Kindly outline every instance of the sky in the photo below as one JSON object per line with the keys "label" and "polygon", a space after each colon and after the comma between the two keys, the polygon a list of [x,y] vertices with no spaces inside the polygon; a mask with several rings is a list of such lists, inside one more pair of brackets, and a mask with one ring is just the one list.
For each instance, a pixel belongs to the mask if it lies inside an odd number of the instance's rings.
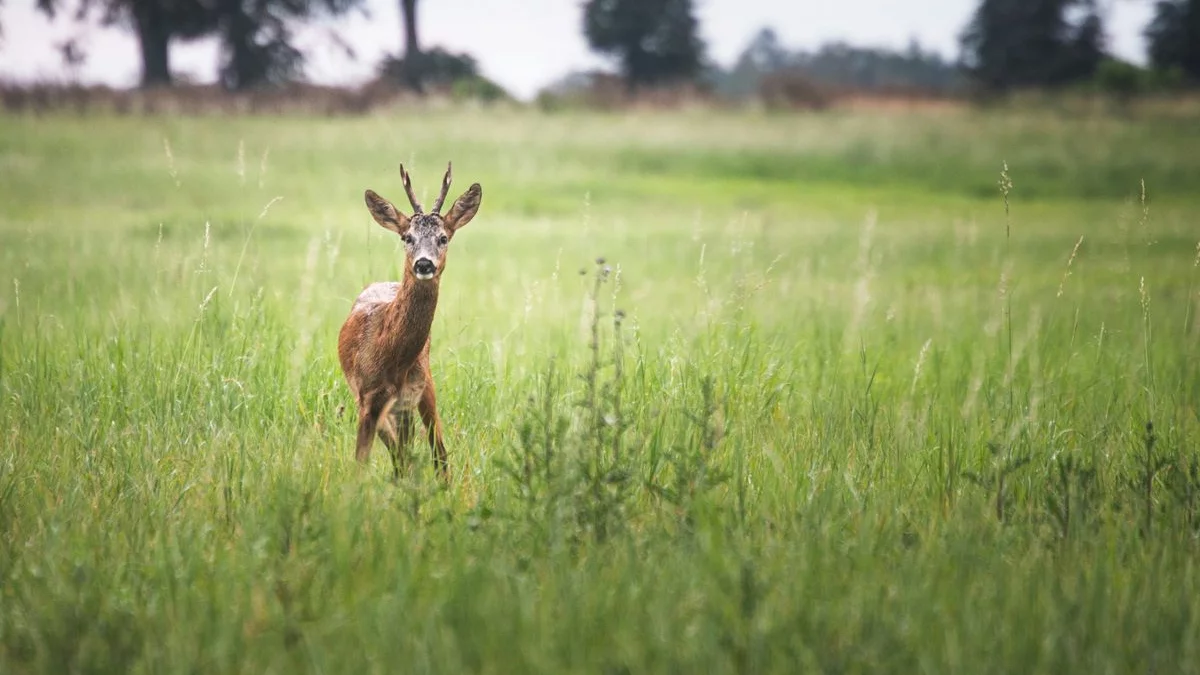
{"label": "sky", "polygon": [[[864,46],[903,48],[913,39],[951,59],[957,56],[957,38],[978,0],[695,0],[703,36],[712,59],[729,66],[760,27],[772,27],[786,47],[812,49],[835,39]],[[521,98],[531,98],[541,87],[570,71],[612,65],[606,60],[590,53],[582,34],[580,0],[420,0],[417,10],[422,45],[468,52],[477,59],[484,74]],[[33,9],[34,0],[7,0],[0,9],[0,79],[28,82],[38,80],[64,81],[69,79],[120,86],[135,85],[139,76],[137,44],[131,33],[114,28],[106,29],[61,16],[53,24]],[[359,84],[369,79],[382,55],[400,51],[402,38],[398,0],[365,0],[366,11],[302,27],[297,43],[310,55],[305,72],[310,80],[326,84]],[[1145,46],[1140,33],[1151,17],[1153,3],[1148,0],[1108,0],[1101,4],[1106,7],[1109,46],[1118,56],[1144,64]],[[217,47],[213,39],[174,44],[171,54],[173,70],[201,83],[215,80]],[[68,38],[78,38],[88,58],[74,73],[65,67],[55,45]],[[331,43],[331,31],[353,47],[353,58]]]}

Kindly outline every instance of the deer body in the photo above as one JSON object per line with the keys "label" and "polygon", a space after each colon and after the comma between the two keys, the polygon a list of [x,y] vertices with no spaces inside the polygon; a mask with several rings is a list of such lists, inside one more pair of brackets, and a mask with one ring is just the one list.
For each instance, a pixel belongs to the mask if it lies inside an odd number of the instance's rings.
{"label": "deer body", "polygon": [[414,211],[412,217],[404,215],[389,202],[368,189],[364,198],[378,224],[400,235],[405,243],[406,264],[402,282],[371,283],[359,294],[339,334],[338,351],[340,364],[358,409],[357,460],[367,462],[376,433],[391,453],[396,478],[403,470],[416,412],[425,427],[437,470],[445,480],[448,476],[448,465],[430,365],[430,334],[447,247],[456,230],[467,224],[477,211],[481,200],[481,187],[475,183],[460,197],[445,216],[438,214],[450,184],[451,174],[448,167],[440,196],[431,213],[425,214],[413,195],[408,174],[401,168],[404,184]]}

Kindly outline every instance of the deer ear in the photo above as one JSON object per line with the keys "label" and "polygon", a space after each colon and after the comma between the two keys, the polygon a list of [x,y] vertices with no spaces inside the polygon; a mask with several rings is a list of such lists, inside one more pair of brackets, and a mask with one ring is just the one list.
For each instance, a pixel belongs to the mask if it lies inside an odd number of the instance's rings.
{"label": "deer ear", "polygon": [[395,208],[393,204],[368,188],[365,192],[365,201],[368,209],[378,224],[384,228],[400,234],[407,230],[409,218]]}
{"label": "deer ear", "polygon": [[454,231],[466,225],[476,214],[481,204],[482,192],[480,184],[476,183],[470,186],[466,192],[456,200],[448,214],[443,218],[448,229]]}

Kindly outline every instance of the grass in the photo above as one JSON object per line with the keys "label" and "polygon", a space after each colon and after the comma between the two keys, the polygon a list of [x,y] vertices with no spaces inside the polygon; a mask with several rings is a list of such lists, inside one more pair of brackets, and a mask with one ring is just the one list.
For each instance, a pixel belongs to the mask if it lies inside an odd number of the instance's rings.
{"label": "grass", "polygon": [[[980,112],[782,116],[703,112],[602,115],[443,109],[349,119],[4,118],[0,137],[0,672],[1195,672],[1200,661],[1200,353],[1199,144],[1191,126],[1167,119],[1059,119],[1048,113]],[[365,469],[353,463],[354,427],[335,355],[337,329],[364,283],[399,277],[397,238],[372,224],[360,197],[367,186],[402,202],[396,163],[411,167],[418,192],[435,190],[445,159],[454,159],[459,190],[478,180],[486,191],[480,215],[453,243],[434,330],[433,362],[454,477],[442,487],[423,448],[415,472],[395,485],[381,444]],[[1004,161],[1013,182],[1007,217],[998,184]]]}

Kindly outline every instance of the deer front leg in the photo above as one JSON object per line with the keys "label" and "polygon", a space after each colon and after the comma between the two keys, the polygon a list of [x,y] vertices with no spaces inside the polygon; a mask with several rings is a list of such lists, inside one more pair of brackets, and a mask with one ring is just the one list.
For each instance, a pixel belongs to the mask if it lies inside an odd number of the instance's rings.
{"label": "deer front leg", "polygon": [[394,410],[386,419],[382,420],[379,426],[379,437],[388,449],[393,461],[394,473],[394,480],[398,481],[402,473],[406,472],[408,460],[408,447],[411,441],[413,419],[412,412],[405,410],[398,411]]}
{"label": "deer front leg", "polygon": [[359,416],[356,451],[356,458],[359,463],[366,463],[369,459],[372,445],[378,426],[385,402],[382,396],[363,397],[359,404]]}
{"label": "deer front leg", "polygon": [[436,408],[436,397],[433,384],[431,380],[426,383],[421,399],[418,404],[418,410],[427,433],[429,442],[433,455],[435,467],[441,479],[445,482],[449,483],[449,471],[447,453],[443,440],[442,426]]}

